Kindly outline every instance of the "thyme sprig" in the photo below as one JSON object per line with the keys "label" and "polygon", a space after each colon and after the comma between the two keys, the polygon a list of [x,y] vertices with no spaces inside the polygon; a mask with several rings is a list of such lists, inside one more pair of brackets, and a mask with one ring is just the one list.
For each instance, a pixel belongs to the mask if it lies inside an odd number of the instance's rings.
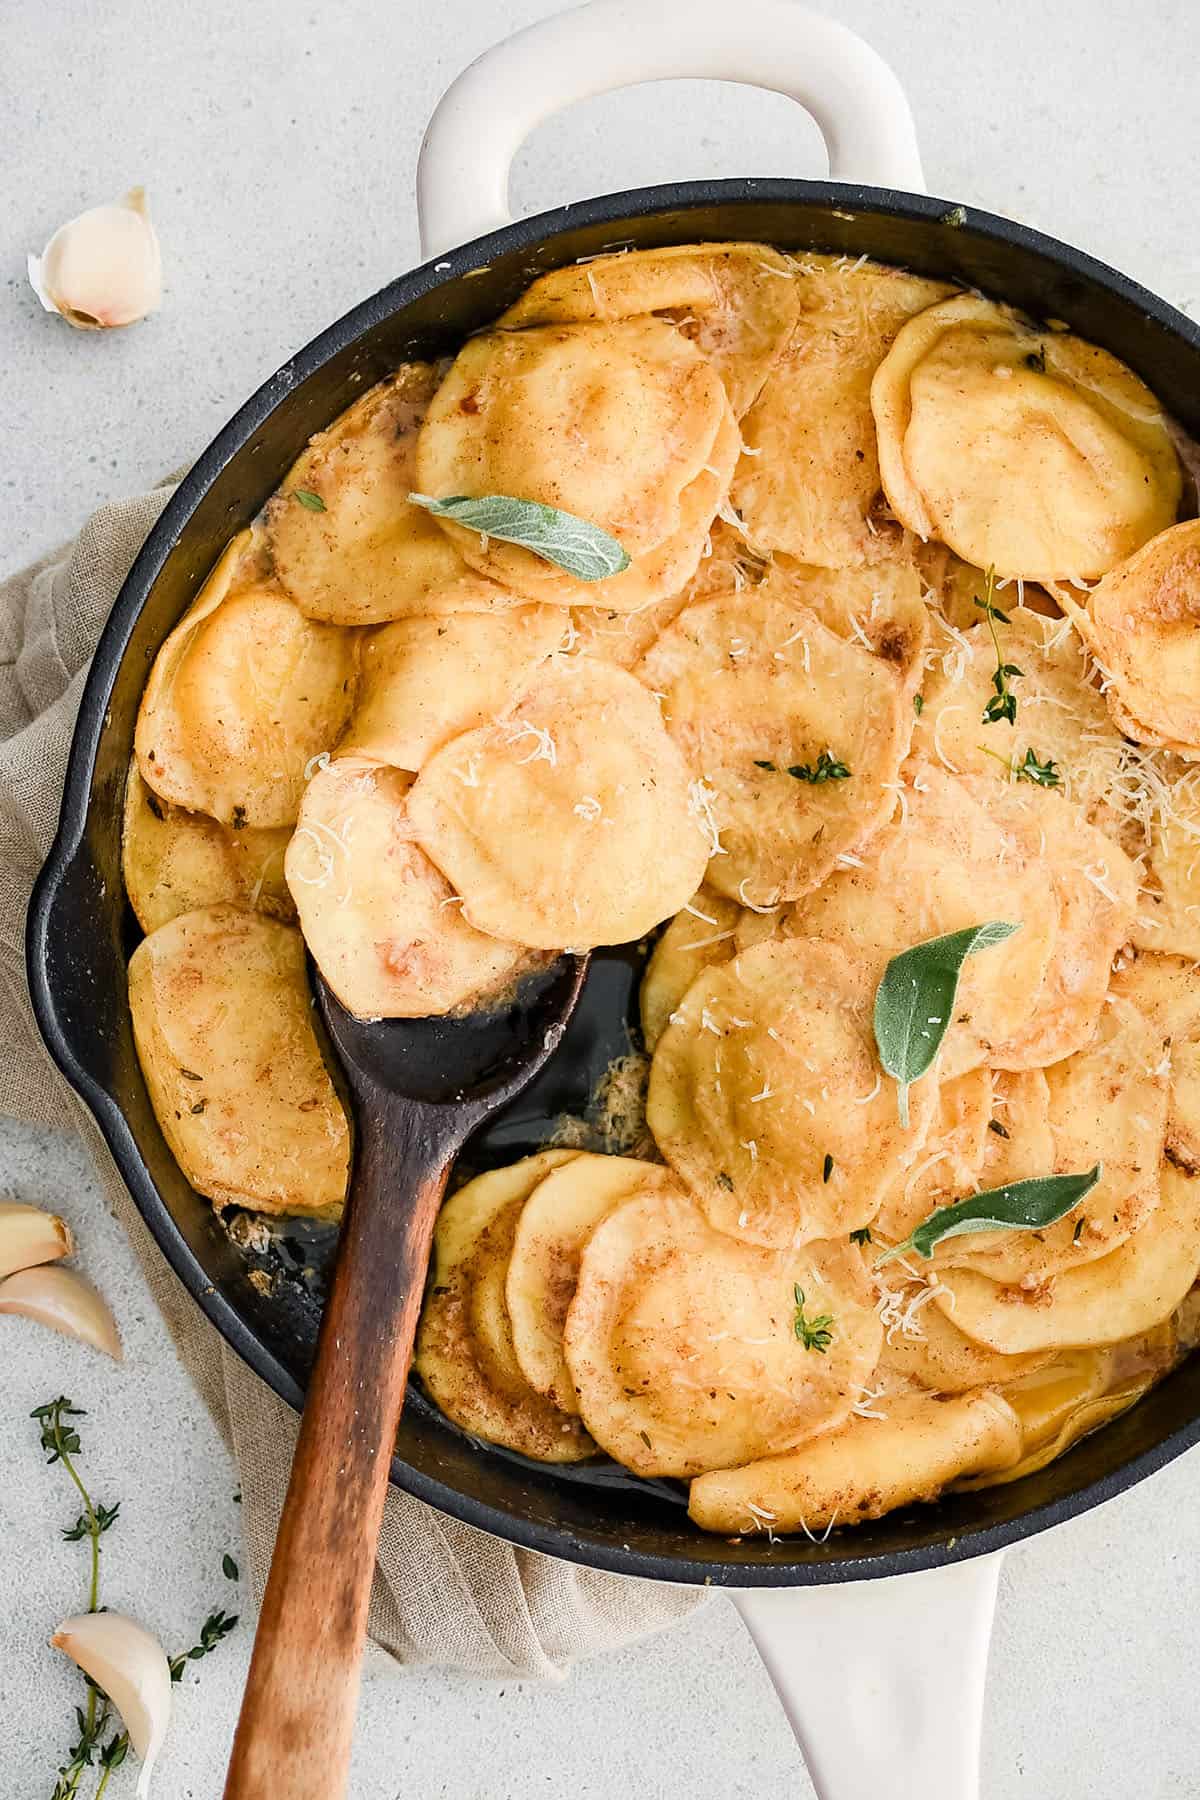
{"label": "thyme sprig", "polygon": [[849,766],[834,757],[828,749],[823,749],[814,765],[803,764],[788,766],[787,774],[798,781],[814,785],[849,779],[851,774]]}
{"label": "thyme sprig", "polygon": [[984,723],[1004,721],[1015,724],[1017,710],[1017,700],[1009,685],[1012,678],[1023,678],[1023,670],[1015,664],[1005,662],[996,627],[997,622],[1011,624],[1010,616],[995,604],[996,572],[993,564],[986,572],[985,598],[974,597],[974,605],[983,611],[987,619],[998,666],[992,676],[994,692],[987,702],[982,717]]}
{"label": "thyme sprig", "polygon": [[[120,1516],[120,1501],[110,1506],[94,1501],[74,1462],[83,1453],[79,1430],[73,1422],[88,1415],[64,1395],[33,1410],[30,1416],[41,1425],[41,1446],[48,1466],[60,1462],[81,1497],[84,1509],[73,1524],[60,1532],[66,1542],[90,1541],[89,1613],[101,1611],[99,1594],[100,1540]],[[103,1800],[112,1772],[125,1761],[129,1748],[129,1736],[123,1729],[115,1730],[105,1743],[105,1734],[119,1721],[105,1693],[86,1675],[87,1705],[74,1708],[78,1738],[68,1749],[66,1762],[59,1768],[51,1800],[77,1800],[84,1776],[95,1767],[100,1775],[92,1800]],[[204,1621],[197,1644],[169,1661],[172,1682],[179,1682],[188,1663],[209,1655],[237,1625],[238,1617],[217,1609]],[[227,1578],[236,1581],[239,1572],[232,1556],[224,1555],[221,1566]]]}
{"label": "thyme sprig", "polygon": [[1053,758],[1040,759],[1032,746],[1026,748],[1024,757],[1018,761],[980,745],[979,749],[986,755],[999,762],[1015,780],[1025,780],[1048,789],[1058,788],[1062,782],[1061,769]]}
{"label": "thyme sprig", "polygon": [[[72,1526],[61,1530],[64,1540],[74,1542],[87,1538],[90,1548],[89,1613],[99,1610],[99,1567],[100,1537],[111,1528],[119,1513],[119,1502],[111,1507],[95,1504],[74,1463],[82,1453],[81,1438],[72,1420],[86,1417],[86,1410],[75,1407],[69,1397],[61,1396],[35,1409],[30,1416],[41,1425],[40,1444],[49,1466],[60,1462],[83,1501],[84,1509]],[[52,1800],[74,1800],[85,1772],[93,1766],[93,1758],[101,1749],[101,1740],[110,1716],[109,1704],[98,1688],[88,1681],[87,1708],[75,1708],[79,1739],[68,1750],[67,1762],[60,1768]]]}
{"label": "thyme sprig", "polygon": [[48,1466],[61,1462],[84,1502],[84,1510],[71,1527],[61,1529],[64,1541],[75,1542],[88,1538],[90,1545],[91,1568],[88,1612],[98,1611],[99,1575],[99,1541],[119,1516],[120,1502],[111,1507],[94,1503],[74,1464],[73,1458],[81,1454],[82,1448],[78,1430],[67,1422],[71,1418],[87,1417],[85,1409],[76,1408],[66,1396],[60,1397],[34,1410],[30,1416],[42,1425],[41,1446],[45,1452]]}
{"label": "thyme sprig", "polygon": [[128,1752],[129,1742],[127,1732],[114,1736],[103,1750],[100,1757],[101,1777],[96,1790],[95,1800],[102,1800],[112,1771],[123,1763]]}
{"label": "thyme sprig", "polygon": [[219,1609],[209,1615],[201,1628],[199,1639],[190,1649],[169,1659],[169,1665],[172,1683],[180,1683],[189,1661],[198,1661],[210,1654],[238,1623],[238,1615],[227,1615]]}
{"label": "thyme sprig", "polygon": [[797,1282],[792,1289],[795,1303],[794,1334],[807,1350],[812,1350],[824,1355],[832,1341],[834,1317],[828,1314],[809,1320],[805,1312],[805,1293]]}
{"label": "thyme sprig", "polygon": [[816,785],[849,779],[852,772],[848,765],[834,757],[828,748],[820,752],[815,763],[791,765],[782,770],[772,760],[754,759],[754,767],[771,772],[784,772],[791,777],[806,784]]}
{"label": "thyme sprig", "polygon": [[[113,1746],[102,1746],[102,1739],[111,1717],[109,1702],[89,1680],[89,1704],[87,1713],[77,1705],[75,1712],[79,1736],[77,1742],[68,1749],[68,1761],[60,1767],[51,1800],[76,1800],[84,1774],[93,1766],[93,1759],[98,1753],[102,1760]],[[98,1793],[103,1791],[106,1775],[102,1775]]]}

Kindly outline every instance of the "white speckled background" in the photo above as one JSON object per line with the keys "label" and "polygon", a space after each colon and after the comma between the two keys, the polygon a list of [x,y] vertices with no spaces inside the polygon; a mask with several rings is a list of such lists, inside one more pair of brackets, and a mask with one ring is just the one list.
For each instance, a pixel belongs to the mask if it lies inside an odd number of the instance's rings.
{"label": "white speckled background", "polygon": [[[254,386],[318,329],[417,259],[411,178],[430,104],[463,64],[507,30],[555,8],[538,0],[253,0],[0,0],[0,574],[66,537],[96,503],[147,483],[194,455]],[[86,1408],[84,1465],[100,1499],[122,1499],[121,1521],[106,1540],[105,1596],[183,1646],[211,1606],[233,1604],[220,1556],[239,1548],[234,1472],[174,1356],[77,1143],[0,1123],[0,1187],[64,1211],[122,1321],[129,1358],[120,1372],[15,1320],[0,1324],[0,1797],[47,1797],[69,1736],[77,1681],[44,1640],[84,1595],[84,1550],[56,1540],[77,1509],[60,1470],[43,1468],[29,1409],[64,1389]],[[1200,308],[1194,10],[1188,0],[1009,0],[1003,7],[972,0],[828,0],[827,9],[863,31],[897,66],[914,102],[931,190],[1018,217],[1092,250],[1185,307]],[[1153,1800],[1200,1795],[1195,1571],[1200,1560],[1199,1461],[1191,1455],[1123,1499],[1008,1555],[992,1665],[985,1749],[985,1800],[1088,1800],[1122,1792]],[[365,1685],[352,1790],[354,1800],[518,1800],[541,1795],[586,1800],[800,1800],[812,1792],[767,1681],[731,1612],[720,1602],[674,1634],[583,1667],[560,1689],[488,1684],[431,1671]],[[809,122],[779,97],[689,83],[586,103],[540,130],[517,166],[513,200],[521,211],[658,178],[821,172],[821,147]],[[167,304],[146,326],[109,338],[74,333],[42,313],[24,280],[24,260],[65,217],[140,180],[148,186],[167,261]],[[249,1647],[244,1627],[179,1692],[173,1735],[154,1790],[158,1800],[216,1797]],[[128,1800],[135,1782],[129,1765],[109,1785],[110,1800]]]}

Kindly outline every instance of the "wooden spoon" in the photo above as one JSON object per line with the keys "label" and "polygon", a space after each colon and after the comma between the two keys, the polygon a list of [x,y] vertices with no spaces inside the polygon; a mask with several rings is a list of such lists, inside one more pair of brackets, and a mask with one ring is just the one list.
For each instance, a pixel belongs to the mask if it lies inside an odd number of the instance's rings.
{"label": "wooden spoon", "polygon": [[224,1791],[226,1800],[339,1800],[345,1794],[375,1554],[437,1213],[453,1159],[469,1134],[523,1090],[556,1049],[582,989],[588,958],[568,957],[523,982],[512,1005],[504,1010],[447,1018],[367,1023],[352,1018],[317,976],[318,1001],[353,1097],[356,1126],[355,1167],[329,1300],[326,1306]]}

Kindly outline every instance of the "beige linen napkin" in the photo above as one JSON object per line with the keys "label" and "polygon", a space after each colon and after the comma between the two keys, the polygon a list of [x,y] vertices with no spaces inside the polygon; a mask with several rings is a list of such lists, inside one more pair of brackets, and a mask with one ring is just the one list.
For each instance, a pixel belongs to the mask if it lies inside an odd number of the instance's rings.
{"label": "beige linen napkin", "polygon": [[[89,520],[75,543],[0,585],[0,1029],[7,1053],[0,1061],[0,1110],[30,1122],[60,1126],[68,1118],[86,1138],[103,1173],[106,1189],[184,1362],[239,1463],[249,1569],[256,1596],[261,1599],[296,1437],[295,1417],[220,1339],[160,1257],[86,1109],[53,1069],[32,1019],[24,970],[24,923],[30,888],[55,833],[68,748],[91,653],[132,559],[173,490],[164,488],[102,508]],[[574,1659],[643,1636],[683,1616],[704,1598],[695,1590],[611,1576],[515,1549],[393,1490],[388,1496],[370,1615],[372,1640],[398,1663],[440,1663],[480,1674],[560,1676]]]}

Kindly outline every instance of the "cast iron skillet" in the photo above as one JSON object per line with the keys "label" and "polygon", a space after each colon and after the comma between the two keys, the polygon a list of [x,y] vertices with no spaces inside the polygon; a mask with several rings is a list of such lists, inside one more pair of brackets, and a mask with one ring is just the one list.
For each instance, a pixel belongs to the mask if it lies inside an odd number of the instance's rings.
{"label": "cast iron skillet", "polygon": [[[494,318],[542,271],[609,248],[737,239],[871,257],[982,289],[1070,327],[1120,356],[1200,437],[1200,329],[1164,302],[1088,256],[1008,220],[911,193],[832,182],[727,179],[649,188],[594,199],[502,228],[396,280],[304,347],[241,408],[180,484],[135,562],[102,636],[85,690],[69,764],[59,833],[35,891],[28,920],[28,974],[36,1015],[54,1059],[94,1113],[139,1209],[171,1266],[229,1344],[290,1406],[299,1407],[316,1331],[329,1232],[289,1222],[261,1254],[236,1247],[180,1173],[155,1121],[132,1041],[124,964],[138,934],[124,898],[120,865],[122,795],[139,699],[152,659],[231,535],[251,521],[309,438],[403,359],[441,357]],[[479,1444],[446,1424],[416,1390],[409,1396],[391,1475],[395,1484],[454,1516],[527,1547],[597,1567],[677,1581],[746,1587],[839,1582],[917,1570],[989,1552],[1094,1506],[1143,1478],[1200,1439],[1200,1361],[1178,1368],[1130,1412],[1040,1472],[1018,1483],[898,1513],[813,1545],[800,1540],[730,1542],[695,1531],[672,1484],[641,1484],[614,1472],[548,1470]],[[623,1052],[637,957],[599,956],[578,1015],[544,1079],[467,1149],[471,1165],[497,1163],[538,1145],[560,1112],[580,1109],[609,1057]],[[275,1277],[269,1299],[248,1280],[256,1265]]]}

